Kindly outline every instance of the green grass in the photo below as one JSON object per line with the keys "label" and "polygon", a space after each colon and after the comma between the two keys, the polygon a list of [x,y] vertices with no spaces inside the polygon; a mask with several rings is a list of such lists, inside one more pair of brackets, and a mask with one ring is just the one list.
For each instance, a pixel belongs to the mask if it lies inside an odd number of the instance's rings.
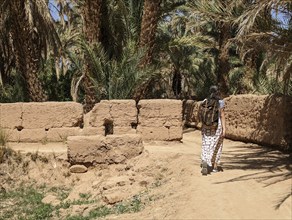
{"label": "green grass", "polygon": [[42,203],[41,201],[44,197],[44,193],[40,192],[30,186],[29,188],[20,188],[16,190],[0,194],[0,203],[2,208],[0,212],[0,219],[28,219],[35,220],[44,219],[48,219],[52,217],[53,207],[52,205]]}
{"label": "green grass", "polygon": [[143,209],[144,205],[142,204],[141,200],[138,196],[134,196],[131,200],[123,202],[118,203],[113,206],[110,207],[106,206],[100,206],[94,209],[89,212],[89,216],[83,216],[79,215],[71,216],[67,216],[66,220],[92,220],[104,217],[108,215],[115,214],[117,215],[125,213],[129,213],[138,212]]}
{"label": "green grass", "polygon": [[5,162],[8,158],[13,156],[15,153],[10,147],[2,146],[0,146],[0,163],[1,163]]}
{"label": "green grass", "polygon": [[6,145],[8,141],[8,136],[6,132],[1,128],[0,129],[0,146],[6,146]]}
{"label": "green grass", "polygon": [[[144,207],[139,196],[136,196],[127,201],[118,203],[113,206],[98,206],[98,201],[98,200],[91,199],[92,195],[79,193],[79,199],[77,200],[63,202],[68,196],[70,192],[70,189],[55,187],[48,189],[44,186],[40,187],[35,187],[32,186],[28,187],[20,187],[20,188],[5,192],[0,192],[0,220],[16,219],[21,220],[27,220],[25,219],[33,220],[57,218],[61,218],[60,213],[60,209],[67,209],[74,205],[94,204],[98,207],[89,212],[88,216],[74,215],[69,215],[64,219],[71,220],[91,220],[103,217],[112,214],[117,214],[136,212],[140,211]],[[54,193],[61,202],[59,205],[55,206],[42,203],[42,200],[45,196],[46,192]]]}

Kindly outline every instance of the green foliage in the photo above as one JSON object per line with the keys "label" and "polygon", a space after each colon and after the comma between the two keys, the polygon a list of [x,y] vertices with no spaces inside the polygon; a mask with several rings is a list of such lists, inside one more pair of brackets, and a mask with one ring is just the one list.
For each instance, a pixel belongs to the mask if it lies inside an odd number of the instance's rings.
{"label": "green foliage", "polygon": [[124,202],[122,202],[118,203],[111,207],[109,206],[100,206],[94,209],[89,212],[89,216],[83,217],[85,216],[79,216],[77,215],[73,216],[69,216],[65,219],[68,220],[90,220],[104,217],[108,215],[113,214],[119,215],[120,214],[127,213],[140,212],[143,207],[141,200],[139,197],[140,196],[134,196],[131,200]]}
{"label": "green foliage", "polygon": [[[96,89],[96,95],[101,99],[126,99],[132,98],[136,87],[140,86],[140,82],[149,80],[154,76],[150,72],[150,68],[140,69],[139,66],[139,62],[143,52],[135,50],[135,43],[131,41],[128,42],[123,49],[120,59],[110,59],[102,46],[97,44],[93,45],[88,45],[85,41],[81,40],[80,42],[80,46],[85,55],[90,60],[91,70],[91,77],[94,82]],[[79,75],[82,73],[84,63],[79,58],[73,54],[70,54],[73,66],[79,74],[74,76],[71,90],[73,94],[79,94],[72,99],[82,100],[82,90],[79,91],[79,81],[82,80],[83,75]]]}
{"label": "green foliage", "polygon": [[2,163],[6,161],[7,159],[13,155],[13,150],[11,148],[4,146],[0,146],[0,163]]}
{"label": "green foliage", "polygon": [[6,146],[6,145],[8,141],[8,135],[0,126],[0,146]]}
{"label": "green foliage", "polygon": [[26,154],[29,155],[30,155],[31,160],[35,162],[38,160],[44,163],[48,163],[48,158],[46,156],[40,155],[38,151],[35,152]]}
{"label": "green foliage", "polygon": [[[50,101],[73,101],[83,102],[84,96],[82,81],[85,63],[89,63],[97,97],[101,99],[126,99],[135,97],[154,98],[187,98],[191,96],[200,99],[207,95],[209,86],[217,83],[218,60],[220,52],[220,26],[222,22],[230,24],[230,38],[225,46],[229,58],[230,72],[224,73],[230,94],[252,93],[267,94],[274,93],[291,94],[291,70],[292,66],[291,55],[291,5],[290,1],[266,0],[253,2],[249,1],[230,1],[228,5],[221,1],[207,1],[203,0],[189,1],[176,0],[172,1],[162,1],[161,8],[161,16],[157,31],[153,65],[143,69],[138,65],[144,53],[139,47],[139,38],[140,34],[143,8],[143,1],[136,1],[132,0],[122,1],[109,0],[102,3],[101,36],[99,44],[87,44],[82,38],[83,33],[82,12],[79,5],[85,1],[57,1],[60,17],[53,27],[48,15],[44,20],[39,21],[37,16],[41,12],[47,12],[45,4],[35,5],[42,11],[25,11],[25,13],[34,13],[32,17],[36,21],[29,24],[35,24],[39,33],[45,38],[50,35],[48,39],[41,42],[40,66],[38,76]],[[12,51],[13,45],[5,33],[13,27],[8,18],[9,12],[9,1],[5,1],[1,10],[5,13],[1,17],[0,52],[0,102],[20,102],[29,100],[25,80],[21,77],[22,73],[16,72],[16,61]],[[175,95],[173,84],[178,84],[181,89],[180,97]],[[279,13],[279,8],[284,19],[280,20],[275,17],[273,12]],[[89,61],[85,62],[84,57],[89,57]],[[174,78],[179,75],[179,79]]]}
{"label": "green foliage", "polygon": [[[30,186],[29,188],[20,188],[14,191],[10,191],[3,193],[1,193],[0,198],[0,202],[1,206],[6,208],[0,211],[0,219],[15,219],[13,218],[22,219],[30,219],[34,220],[45,219],[52,217],[53,207],[52,205],[42,203],[41,201],[44,197],[44,193],[40,192]],[[7,204],[10,204],[13,203],[12,208],[11,205],[7,206]],[[13,208],[13,207],[17,207],[17,209]]]}
{"label": "green foliage", "polygon": [[[2,83],[0,79],[0,103],[22,102],[27,100],[28,98],[27,94],[25,92],[25,86],[23,78],[20,75],[15,69],[12,69],[10,73],[8,78],[8,82],[3,80]],[[0,77],[1,80],[1,76]]]}
{"label": "green foliage", "polygon": [[70,70],[63,74],[57,75],[56,71],[55,62],[53,57],[50,57],[44,62],[43,67],[39,74],[39,77],[43,84],[43,88],[44,88],[48,96],[48,100],[51,101],[72,101],[72,99],[70,95],[70,91],[71,87],[70,86],[72,79],[72,71],[70,71]]}
{"label": "green foliage", "polygon": [[97,207],[93,209],[89,212],[89,215],[85,217],[76,215],[72,216],[70,215],[65,218],[71,220],[77,219],[86,220],[91,220],[106,216],[112,214],[118,215],[124,213],[139,212],[144,206],[141,201],[141,199],[138,195],[129,200],[118,203],[112,206],[98,206],[98,202],[97,200],[90,200],[91,196],[90,194],[80,194],[80,199],[72,201],[61,202],[59,205],[55,206],[48,204],[42,203],[42,200],[45,196],[46,192],[56,193],[59,200],[62,201],[67,198],[69,193],[70,189],[54,187],[48,190],[45,186],[41,187],[37,187],[29,186],[30,187],[20,186],[22,187],[13,190],[4,192],[0,191],[0,203],[1,207],[0,214],[0,219],[30,219],[34,220],[43,219],[49,219],[59,217],[60,209],[67,209],[75,205],[93,204],[97,204]]}

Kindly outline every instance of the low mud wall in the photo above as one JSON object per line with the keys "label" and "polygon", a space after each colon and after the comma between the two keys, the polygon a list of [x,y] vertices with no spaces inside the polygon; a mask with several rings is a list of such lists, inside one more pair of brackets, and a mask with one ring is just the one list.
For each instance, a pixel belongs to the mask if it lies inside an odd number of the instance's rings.
{"label": "low mud wall", "polygon": [[[273,146],[277,146],[284,150],[288,149],[292,150],[292,97],[287,96],[267,95],[238,95],[225,98],[226,135],[229,138],[235,140]],[[200,102],[190,101],[184,102],[184,125],[199,128],[201,126],[198,120],[198,107]]]}
{"label": "low mud wall", "polygon": [[137,134],[142,135],[143,140],[165,140],[169,141],[182,139],[182,102],[177,100],[164,100],[141,100],[137,106],[135,100],[104,100],[94,106],[93,110],[85,115],[83,113],[83,109],[81,104],[73,102],[55,102],[33,103],[14,103],[0,104],[0,127],[7,137],[8,141],[17,142],[57,142],[66,141],[68,136],[106,135]]}

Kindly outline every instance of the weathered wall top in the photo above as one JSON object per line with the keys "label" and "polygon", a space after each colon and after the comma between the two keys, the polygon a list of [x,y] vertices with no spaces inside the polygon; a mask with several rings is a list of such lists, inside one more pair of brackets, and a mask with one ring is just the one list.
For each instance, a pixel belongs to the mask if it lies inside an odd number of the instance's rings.
{"label": "weathered wall top", "polygon": [[68,136],[93,135],[108,135],[113,134],[117,135],[124,134],[142,134],[143,140],[178,140],[182,139],[182,102],[177,100],[141,100],[138,107],[134,100],[103,100],[95,105],[92,111],[84,115],[81,104],[73,102],[54,102],[32,103],[18,103],[0,104],[0,128],[8,134],[9,141],[24,142],[39,142],[62,141],[66,140]]}

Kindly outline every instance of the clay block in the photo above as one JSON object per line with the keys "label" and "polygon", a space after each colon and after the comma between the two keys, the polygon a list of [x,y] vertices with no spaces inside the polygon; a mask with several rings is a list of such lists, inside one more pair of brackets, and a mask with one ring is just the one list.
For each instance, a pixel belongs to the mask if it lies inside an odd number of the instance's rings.
{"label": "clay block", "polygon": [[82,105],[78,103],[72,102],[45,102],[41,103],[24,103],[23,106],[22,126],[26,129],[40,128],[44,128],[49,129],[49,128],[72,127],[79,127],[83,120],[83,112]]}
{"label": "clay block", "polygon": [[67,138],[68,153],[68,157],[69,161],[73,164],[84,163],[82,164],[87,164],[87,163],[91,164],[106,163],[106,159],[105,155],[110,149],[106,146],[105,137],[96,135],[97,136],[71,136]]}
{"label": "clay block", "polygon": [[178,140],[176,141],[182,140],[183,136],[183,129],[180,125],[180,127],[170,127],[169,132],[169,140],[168,138],[169,141]]}
{"label": "clay block", "polygon": [[114,127],[114,133],[113,133],[114,135],[127,134],[134,134],[138,133],[135,131],[137,130],[130,127]]}
{"label": "clay block", "polygon": [[45,129],[24,129],[20,131],[20,136],[19,141],[22,142],[39,142],[46,143],[47,141],[46,137],[46,133]]}
{"label": "clay block", "polygon": [[80,128],[78,127],[74,127],[70,128],[52,128],[47,131],[47,141],[52,142],[62,142],[66,141],[68,136],[78,136],[80,133]]}
{"label": "clay block", "polygon": [[140,135],[134,135],[129,134],[125,135],[109,135],[105,137],[103,136],[76,136],[68,137],[67,143],[68,147],[68,155],[69,161],[73,164],[102,164],[123,163],[127,159],[134,157],[138,155],[142,152],[143,148],[143,144],[142,139]]}
{"label": "clay block", "polygon": [[16,129],[1,129],[2,133],[3,131],[5,136],[9,142],[19,142],[20,136],[20,131],[19,131]]}
{"label": "clay block", "polygon": [[96,127],[84,127],[82,130],[81,128],[78,136],[86,136],[97,135],[101,135],[101,133],[100,129],[99,129]]}
{"label": "clay block", "polygon": [[89,124],[94,127],[99,127],[104,125],[106,121],[112,121],[115,126],[130,126],[132,122],[133,123],[137,123],[137,109],[134,100],[103,100],[99,103],[97,103],[93,109],[90,114],[89,120]]}
{"label": "clay block", "polygon": [[23,103],[11,103],[7,104],[0,104],[0,127],[3,128],[7,128],[11,129],[18,128],[22,127],[22,107]]}
{"label": "clay block", "polygon": [[169,140],[169,129],[165,127],[142,127],[138,126],[137,132],[139,135],[140,133],[143,138],[143,140],[156,140],[165,141]]}

